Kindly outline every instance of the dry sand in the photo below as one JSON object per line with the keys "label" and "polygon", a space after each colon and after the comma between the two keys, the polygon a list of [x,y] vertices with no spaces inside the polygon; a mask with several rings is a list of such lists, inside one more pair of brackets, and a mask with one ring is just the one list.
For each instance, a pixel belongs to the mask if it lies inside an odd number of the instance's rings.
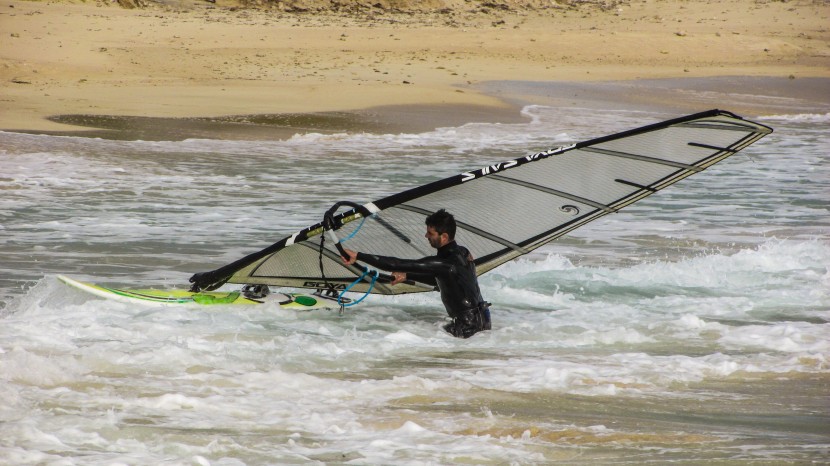
{"label": "dry sand", "polygon": [[[382,130],[395,129],[398,118],[409,126],[429,126],[460,119],[486,121],[517,118],[507,90],[494,91],[492,81],[580,82],[728,76],[774,77],[795,90],[810,77],[830,78],[830,3],[823,1],[722,1],[634,0],[603,9],[592,5],[534,9],[484,9],[407,13],[372,10],[348,14],[335,12],[287,13],[274,9],[246,9],[227,4],[200,2],[132,9],[106,4],[0,0],[0,130],[62,131],[79,129],[80,118],[46,119],[56,115],[103,115],[136,117],[125,121],[140,127],[143,118],[217,117],[230,115],[327,113],[322,120],[301,120],[295,127],[325,125],[346,111],[359,116],[358,123]],[[819,95],[827,88],[825,79],[816,88]],[[364,110],[389,105],[382,113]]]}

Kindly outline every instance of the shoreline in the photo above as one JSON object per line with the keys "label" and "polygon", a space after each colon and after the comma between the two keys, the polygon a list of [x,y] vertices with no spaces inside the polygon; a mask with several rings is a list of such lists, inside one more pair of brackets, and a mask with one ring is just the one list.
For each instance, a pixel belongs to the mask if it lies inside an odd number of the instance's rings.
{"label": "shoreline", "polygon": [[17,130],[12,132],[61,136],[89,137],[118,140],[174,141],[188,139],[256,140],[277,140],[288,139],[297,134],[316,133],[326,134],[360,132],[379,134],[428,132],[440,127],[455,127],[470,123],[524,123],[529,119],[520,112],[527,105],[542,105],[566,108],[616,109],[634,111],[657,111],[679,115],[718,108],[749,118],[785,114],[830,113],[830,78],[787,78],[730,76],[703,78],[679,78],[623,81],[575,82],[495,81],[478,84],[478,91],[502,102],[499,106],[463,104],[426,104],[390,105],[349,111],[270,114],[232,115],[217,117],[146,117],[107,115],[68,115],[48,117],[50,121],[72,128],[67,130]]}
{"label": "shoreline", "polygon": [[535,104],[554,106],[604,109],[615,108],[630,110],[690,113],[717,108],[753,117],[778,114],[830,113],[830,78],[806,78],[747,76],[713,76],[701,78],[677,78],[590,82],[494,82],[483,84],[482,89],[490,95],[502,98],[506,101],[521,106]]}
{"label": "shoreline", "polygon": [[[128,10],[109,5],[0,0],[0,61],[0,129],[5,131],[114,137],[112,128],[125,128],[136,137],[161,132],[166,138],[218,134],[224,137],[271,138],[275,130],[282,137],[297,129],[342,131],[354,128],[385,132],[417,131],[472,122],[522,122],[519,110],[524,104],[587,105],[613,101],[614,105],[696,111],[721,106],[737,112],[786,107],[773,100],[742,102],[742,108],[727,108],[723,96],[752,95],[731,80],[782,93],[782,98],[825,101],[830,77],[830,3],[800,5],[734,0],[712,4],[704,1],[633,0],[608,10],[591,6],[535,11],[493,9],[487,13],[456,13],[286,14],[279,11],[207,6],[176,8],[157,6]],[[810,97],[804,97],[799,88],[814,78],[822,78]]]}
{"label": "shoreline", "polygon": [[118,140],[172,141],[190,139],[257,140],[285,140],[297,134],[317,133],[326,134],[361,132],[377,134],[416,133],[431,131],[440,127],[454,127],[469,123],[500,123],[504,124],[525,122],[529,119],[521,115],[519,107],[505,105],[500,107],[464,104],[442,104],[426,105],[412,104],[408,105],[393,105],[346,111],[272,114],[232,115],[217,117],[148,117],[101,115],[68,115],[49,117],[50,121],[72,128],[65,130],[16,130],[11,132],[60,136],[89,137]]}

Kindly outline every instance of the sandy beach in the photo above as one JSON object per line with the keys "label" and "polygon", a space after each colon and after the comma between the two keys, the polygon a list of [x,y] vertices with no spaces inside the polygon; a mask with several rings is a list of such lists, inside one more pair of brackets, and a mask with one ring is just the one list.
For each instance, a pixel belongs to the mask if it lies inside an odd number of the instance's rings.
{"label": "sandy beach", "polygon": [[[830,3],[815,1],[794,2],[637,0],[603,3],[562,2],[543,9],[504,4],[465,3],[410,12],[368,7],[361,10],[287,12],[277,8],[244,8],[220,1],[148,5],[142,8],[124,8],[115,3],[84,3],[1,0],[0,9],[0,130],[56,132],[129,127],[136,131],[171,126],[170,121],[179,121],[178,132],[164,137],[228,137],[219,128],[228,128],[239,137],[272,137],[274,127],[309,129],[356,126],[373,131],[396,131],[472,121],[508,121],[519,118],[515,105],[538,98],[559,101],[548,92],[529,91],[517,82],[567,83],[563,95],[576,96],[575,84],[587,98],[598,98],[588,85],[680,78],[709,86],[743,88],[745,81],[725,81],[723,77],[742,77],[787,96],[827,101],[830,72]],[[670,101],[673,94],[645,95],[642,87],[634,94],[623,88],[603,90],[621,100]],[[247,115],[270,115],[256,121]]]}

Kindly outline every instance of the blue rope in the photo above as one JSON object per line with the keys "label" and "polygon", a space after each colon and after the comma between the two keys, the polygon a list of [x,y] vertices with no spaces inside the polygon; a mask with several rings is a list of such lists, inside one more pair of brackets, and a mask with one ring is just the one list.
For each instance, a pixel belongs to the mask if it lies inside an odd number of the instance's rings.
{"label": "blue rope", "polygon": [[[360,277],[345,288],[338,296],[338,303],[342,308],[354,306],[364,300],[371,292],[379,275],[378,271],[366,268]],[[370,285],[366,293],[362,297],[355,301],[349,303],[345,303],[341,300],[345,293],[349,292],[353,287],[362,281],[368,273],[372,273]]]}
{"label": "blue rope", "polygon": [[358,232],[362,227],[367,217],[363,217],[360,223],[355,230],[351,233],[345,238],[338,241],[339,243],[343,243],[353,238]]}
{"label": "blue rope", "polygon": [[[353,306],[363,301],[371,292],[379,275],[379,271],[365,268],[363,274],[356,280],[344,289],[338,296],[338,304],[343,308]],[[360,299],[345,304],[342,300],[344,294],[351,290],[354,286],[363,281],[367,274],[372,273],[370,285],[366,293]],[[348,236],[338,241],[338,243],[343,243],[353,238],[362,227],[367,217],[363,217],[360,223],[355,230],[351,232]]]}

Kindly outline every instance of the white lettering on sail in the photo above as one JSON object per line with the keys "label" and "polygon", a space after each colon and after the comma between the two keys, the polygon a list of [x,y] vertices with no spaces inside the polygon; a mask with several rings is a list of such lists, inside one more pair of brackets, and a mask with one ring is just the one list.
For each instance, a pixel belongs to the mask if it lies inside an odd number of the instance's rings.
{"label": "white lettering on sail", "polygon": [[576,143],[570,145],[564,146],[533,154],[526,156],[522,159],[518,159],[499,163],[484,167],[476,171],[462,173],[461,183],[470,181],[479,177],[486,176],[496,172],[514,167],[520,164],[521,161],[530,162],[569,150],[575,147]]}

